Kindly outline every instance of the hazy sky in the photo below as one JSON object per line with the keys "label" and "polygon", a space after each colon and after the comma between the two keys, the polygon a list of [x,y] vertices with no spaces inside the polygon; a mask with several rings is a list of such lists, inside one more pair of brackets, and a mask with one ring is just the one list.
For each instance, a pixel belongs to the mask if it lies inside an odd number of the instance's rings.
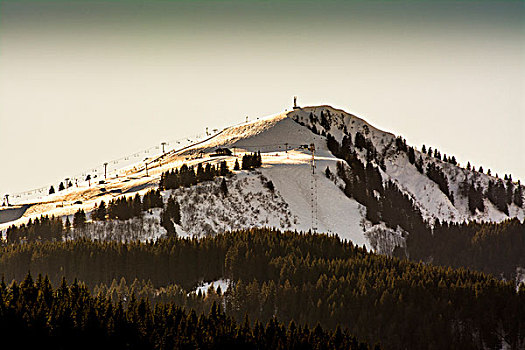
{"label": "hazy sky", "polygon": [[329,104],[357,114],[379,128],[404,136],[410,144],[420,147],[423,143],[466,162],[525,180],[525,1],[386,2],[170,1],[0,1],[0,194],[11,193],[45,185],[104,162],[168,140],[200,133],[207,127],[222,127],[289,108],[295,94],[303,105]]}

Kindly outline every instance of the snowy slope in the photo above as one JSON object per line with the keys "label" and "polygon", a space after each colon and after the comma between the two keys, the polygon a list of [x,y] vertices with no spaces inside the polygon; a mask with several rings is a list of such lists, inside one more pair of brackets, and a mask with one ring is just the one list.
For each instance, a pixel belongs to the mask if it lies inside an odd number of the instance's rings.
{"label": "snowy slope", "polygon": [[[22,223],[41,215],[70,216],[80,208],[90,212],[97,203],[121,196],[143,195],[146,191],[157,186],[161,173],[184,164],[215,163],[226,160],[231,170],[236,160],[240,160],[245,153],[261,151],[264,166],[256,171],[236,171],[233,176],[227,179],[229,196],[221,196],[218,190],[219,180],[199,184],[191,188],[163,192],[164,199],[174,194],[181,204],[182,222],[176,229],[179,234],[194,236],[257,226],[264,226],[303,231],[314,229],[320,232],[332,233],[361,245],[388,252],[396,245],[403,245],[404,232],[392,230],[383,225],[372,226],[364,219],[366,208],[344,194],[337,179],[328,179],[323,172],[328,166],[334,174],[338,160],[328,151],[324,134],[329,133],[339,141],[346,135],[351,135],[353,141],[357,132],[371,140],[384,162],[385,170],[381,172],[384,181],[392,180],[419,205],[425,218],[459,222],[467,220],[482,220],[499,221],[509,218],[487,201],[485,212],[471,215],[465,198],[460,195],[459,186],[467,178],[486,188],[491,177],[446,163],[416,151],[416,157],[422,156],[425,168],[430,161],[436,163],[445,171],[455,201],[453,205],[435,183],[409,163],[406,154],[395,150],[395,135],[378,129],[352,114],[327,106],[315,106],[302,108],[226,128],[213,136],[181,149],[147,160],[148,173],[144,162],[114,170],[104,183],[83,183],[28,204],[28,208],[20,218],[0,224],[0,230],[5,230],[9,225]],[[160,236],[165,233],[158,220],[159,212],[153,211],[145,221],[134,224],[134,238],[148,239]],[[209,157],[219,147],[228,147],[235,153],[231,156]],[[524,209],[512,205],[509,209],[511,216],[524,220]],[[315,168],[312,173],[311,152],[302,146],[315,145]],[[274,184],[275,192],[271,193],[265,185],[269,180]],[[359,151],[358,155],[364,162],[366,153]],[[102,227],[92,234],[101,236]],[[318,133],[311,132],[314,126]]]}
{"label": "snowy slope", "polygon": [[[525,208],[519,208],[513,204],[509,206],[509,216],[497,210],[491,202],[485,199],[485,210],[474,215],[469,212],[467,198],[461,195],[460,185],[465,179],[472,180],[486,191],[490,180],[494,181],[498,180],[497,178],[448,163],[427,155],[415,150],[416,158],[422,157],[424,170],[429,163],[437,164],[444,172],[448,180],[449,188],[454,194],[455,203],[453,205],[445,194],[439,189],[438,185],[425,175],[418,172],[414,165],[410,164],[406,154],[395,150],[395,135],[385,132],[373,127],[365,121],[346,112],[327,106],[308,107],[289,113],[291,118],[310,127],[315,126],[317,130],[325,131],[320,120],[322,111],[330,126],[327,131],[339,141],[346,134],[351,135],[353,141],[358,131],[372,142],[383,159],[386,167],[382,175],[384,181],[392,180],[407,194],[411,197],[421,210],[426,220],[438,219],[442,221],[461,222],[472,220],[498,222],[513,217],[524,220],[525,216]],[[365,163],[365,152],[358,151],[361,160]],[[314,117],[313,123],[310,114]]]}

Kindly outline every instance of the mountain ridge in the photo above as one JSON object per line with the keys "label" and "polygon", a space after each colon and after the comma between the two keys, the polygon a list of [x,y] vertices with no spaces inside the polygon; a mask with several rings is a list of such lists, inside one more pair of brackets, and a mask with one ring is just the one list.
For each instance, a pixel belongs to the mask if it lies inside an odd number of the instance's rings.
{"label": "mountain ridge", "polygon": [[[345,195],[342,180],[336,176],[329,178],[324,174],[327,168],[333,174],[337,174],[337,166],[342,160],[334,156],[327,145],[328,138],[332,137],[339,143],[350,139],[350,149],[363,164],[371,163],[377,167],[383,182],[392,181],[416,203],[426,221],[431,225],[435,220],[453,222],[484,220],[498,222],[514,217],[524,221],[525,211],[512,203],[508,207],[508,215],[500,211],[487,198],[483,198],[484,210],[469,211],[469,199],[464,195],[461,187],[466,182],[472,181],[485,192],[489,186],[489,182],[502,180],[454,165],[413,148],[415,158],[422,161],[422,173],[409,160],[408,150],[412,147],[403,144],[403,139],[375,127],[363,119],[339,109],[327,105],[302,107],[229,127],[202,141],[179,150],[175,150],[149,161],[147,176],[144,165],[126,168],[101,183],[83,184],[48,196],[25,211],[19,219],[0,225],[2,231],[12,224],[19,224],[43,214],[72,218],[74,212],[83,208],[89,214],[96,204],[119,196],[142,195],[148,190],[157,186],[161,173],[185,164],[191,166],[226,161],[230,169],[245,153],[262,152],[263,166],[260,170],[236,172],[228,181],[233,189],[239,183],[254,176],[260,178],[244,189],[251,189],[249,193],[238,192],[238,203],[250,196],[249,207],[266,206],[254,198],[267,192],[264,186],[265,181],[273,181],[277,197],[291,207],[287,218],[272,214],[270,208],[260,219],[245,221],[255,226],[264,226],[271,222],[273,227],[279,227],[283,219],[292,223],[287,228],[305,231],[310,230],[337,234],[356,243],[377,249],[381,245],[370,244],[377,239],[377,232],[384,236],[387,231],[385,252],[390,253],[396,245],[402,245],[407,232],[371,223],[366,219],[366,207]],[[206,209],[211,221],[202,216],[194,217],[191,223],[183,218],[179,233],[194,235],[202,226],[210,233],[249,227],[215,217],[213,213]],[[451,192],[447,196],[436,182],[425,173],[428,166],[436,166],[443,172]],[[220,147],[231,149],[234,154],[215,157],[209,155]],[[221,217],[229,215],[226,207],[220,207],[220,199],[208,204],[209,207],[221,208]],[[311,144],[315,145],[315,168],[312,176],[311,154],[307,147]],[[157,225],[157,232],[149,237],[161,235],[163,229]],[[181,189],[190,198],[191,189]],[[165,193],[165,199],[173,193]],[[182,212],[187,209],[183,203]]]}

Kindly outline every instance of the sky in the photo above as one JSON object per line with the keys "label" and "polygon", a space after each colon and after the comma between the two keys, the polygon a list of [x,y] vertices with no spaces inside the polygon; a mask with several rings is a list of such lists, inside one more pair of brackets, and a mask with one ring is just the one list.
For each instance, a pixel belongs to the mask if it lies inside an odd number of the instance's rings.
{"label": "sky", "polygon": [[357,1],[21,1],[0,1],[0,195],[46,186],[105,162],[171,140],[202,133],[206,127],[219,128],[290,109],[295,95],[300,105],[328,104],[358,115],[376,127],[405,137],[408,143],[419,148],[424,144],[466,162],[525,181],[525,2],[521,1]]}

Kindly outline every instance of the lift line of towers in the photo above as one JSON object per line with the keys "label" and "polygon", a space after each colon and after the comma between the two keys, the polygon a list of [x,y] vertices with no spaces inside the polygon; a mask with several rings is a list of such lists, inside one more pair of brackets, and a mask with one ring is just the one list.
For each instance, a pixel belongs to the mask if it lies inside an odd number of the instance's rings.
{"label": "lift line of towers", "polygon": [[[317,230],[318,221],[317,198],[317,183],[315,173],[315,144],[311,143],[310,145],[295,145],[288,143],[284,143],[286,154],[289,150],[288,146],[299,146],[298,148],[304,149],[310,151],[312,156],[310,161],[312,173],[311,182],[311,197],[310,201],[311,211],[311,227],[314,232]],[[167,142],[161,142],[162,154],[148,163],[148,158],[144,158],[144,169],[138,169],[137,172],[145,171],[145,175],[148,176],[148,164],[155,162],[161,163],[163,158],[168,153],[179,151],[192,146],[203,141],[196,141],[192,142],[189,138],[187,141],[192,143],[178,150],[173,149],[166,153],[166,146],[170,144]],[[15,198],[19,198],[25,195],[29,195],[39,193],[45,193],[48,187],[43,187],[38,189],[23,192],[15,194],[11,197]],[[82,179],[86,176],[85,180],[91,185],[91,175],[84,171],[80,178]],[[210,133],[208,127],[206,127],[205,132],[206,139],[214,134],[218,133],[219,129],[213,129],[213,134]],[[107,179],[109,162],[103,162],[104,174],[104,179]],[[9,199],[10,195],[5,193],[3,206],[10,206]],[[128,160],[132,156],[127,156],[122,158],[114,160],[110,163],[117,164],[123,160]],[[294,102],[293,109],[297,109],[301,108],[297,104],[297,96],[294,96]],[[266,146],[266,145],[245,145],[242,147],[253,147],[260,148]],[[148,153],[153,147],[143,151],[143,153]],[[135,158],[142,152],[134,153]],[[66,177],[66,187],[70,179]],[[180,144],[180,140],[175,140],[176,144]],[[98,169],[94,168],[92,172],[98,172]],[[159,146],[155,146],[154,149],[159,149]],[[78,187],[78,175],[76,181]],[[248,117],[246,117],[246,122],[248,122]],[[197,139],[201,137],[198,134]],[[267,145],[269,146],[276,146],[274,145]]]}

